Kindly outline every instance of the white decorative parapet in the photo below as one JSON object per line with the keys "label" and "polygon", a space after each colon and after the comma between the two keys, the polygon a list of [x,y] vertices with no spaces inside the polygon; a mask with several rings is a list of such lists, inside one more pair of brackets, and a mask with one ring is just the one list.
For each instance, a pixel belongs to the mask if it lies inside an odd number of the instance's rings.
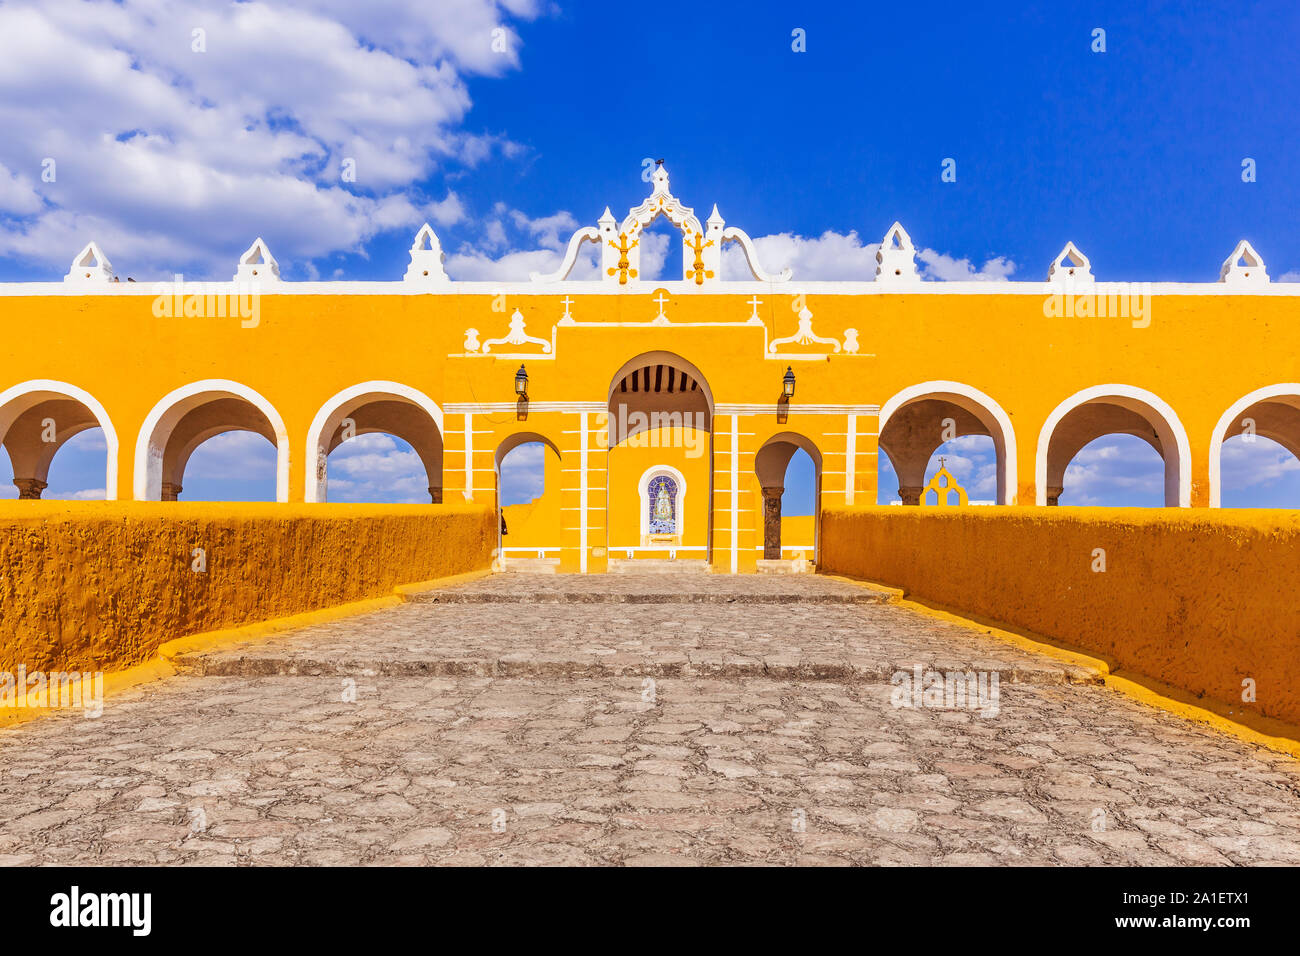
{"label": "white decorative parapet", "polygon": [[240,258],[234,282],[277,282],[280,278],[279,266],[263,239],[259,236]]}
{"label": "white decorative parapet", "polygon": [[64,282],[79,284],[101,284],[111,282],[115,279],[111,263],[92,239],[73,260],[69,271],[64,278]]}
{"label": "white decorative parapet", "polygon": [[1219,281],[1235,288],[1246,288],[1268,284],[1270,280],[1266,271],[1264,262],[1248,241],[1243,239],[1237,245],[1230,256],[1222,264]]}
{"label": "white decorative parapet", "polygon": [[875,282],[892,285],[908,285],[919,284],[921,280],[915,261],[915,248],[909,235],[897,220],[886,233],[876,254],[877,264]]}
{"label": "white decorative parapet", "polygon": [[410,261],[403,281],[410,283],[430,285],[443,285],[450,282],[444,266],[446,257],[438,238],[427,222],[418,230],[410,250]]}
{"label": "white decorative parapet", "polygon": [[1073,287],[1092,284],[1094,279],[1089,260],[1070,240],[1049,267],[1048,282],[1056,285]]}

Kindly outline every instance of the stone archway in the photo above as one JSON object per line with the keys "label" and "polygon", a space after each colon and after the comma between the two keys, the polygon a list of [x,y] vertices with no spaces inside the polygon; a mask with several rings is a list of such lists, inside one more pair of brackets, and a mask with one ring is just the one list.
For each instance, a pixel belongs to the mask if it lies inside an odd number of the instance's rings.
{"label": "stone archway", "polygon": [[964,384],[950,381],[931,381],[903,389],[883,405],[879,417],[879,446],[888,456],[898,476],[900,497],[905,505],[919,505],[925,484],[926,468],[934,451],[947,441],[969,435],[985,435],[993,440],[996,459],[996,500],[998,504],[1013,505],[1017,499],[1017,449],[1015,433],[1010,418],[997,402],[982,392]]}
{"label": "stone archway", "polygon": [[55,455],[69,440],[88,429],[99,427],[104,433],[106,448],[105,498],[109,500],[117,498],[119,441],[116,431],[104,407],[86,391],[66,383],[50,380],[33,380],[11,387],[0,394],[0,440],[8,454],[13,468],[13,483],[19,490],[19,499],[39,499],[47,484],[48,472]]}
{"label": "stone archway", "polygon": [[307,503],[327,501],[328,456],[343,442],[357,435],[383,433],[393,435],[409,444],[421,460],[426,472],[428,490],[432,503],[442,503],[443,455],[443,414],[440,407],[419,390],[395,382],[375,380],[366,382],[347,388],[330,398],[317,413],[308,432],[305,493]]}
{"label": "stone archway", "polygon": [[206,440],[229,431],[250,431],[261,435],[276,447],[276,500],[283,503],[289,500],[290,445],[283,420],[274,407],[260,394],[244,385],[228,380],[204,380],[176,389],[165,397],[151,410],[142,427],[136,443],[134,490],[136,500],[178,500],[182,491],[185,468],[193,452]]}
{"label": "stone archway", "polygon": [[1209,507],[1221,507],[1223,491],[1223,446],[1230,439],[1240,436],[1262,436],[1276,442],[1296,457],[1300,459],[1300,383],[1285,383],[1265,387],[1255,390],[1234,403],[1220,418],[1211,437],[1209,452]]}
{"label": "stone archway", "polygon": [[1068,466],[1078,452],[1095,439],[1111,434],[1130,434],[1147,442],[1163,459],[1165,478],[1164,503],[1165,507],[1191,507],[1191,461],[1190,446],[1185,429],[1172,408],[1153,393],[1132,386],[1108,384],[1082,390],[1058,405],[1045,422],[1039,436],[1036,458],[1036,502],[1040,505],[1056,505],[1064,489],[1064,476]]}
{"label": "stone archway", "polygon": [[812,460],[814,468],[814,561],[818,559],[819,543],[819,522],[821,495],[822,455],[815,443],[805,436],[794,432],[784,432],[771,436],[755,454],[755,471],[761,491],[763,502],[763,559],[769,561],[783,559],[782,523],[783,515],[782,503],[785,490],[785,480],[790,461],[798,450],[806,452]]}

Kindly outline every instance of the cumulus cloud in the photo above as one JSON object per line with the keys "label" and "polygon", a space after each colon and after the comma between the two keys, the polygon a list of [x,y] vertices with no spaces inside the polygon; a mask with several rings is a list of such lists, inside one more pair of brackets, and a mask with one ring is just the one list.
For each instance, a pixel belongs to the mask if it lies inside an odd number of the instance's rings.
{"label": "cumulus cloud", "polygon": [[[458,196],[427,197],[414,185],[449,163],[472,164],[515,147],[499,137],[465,131],[469,76],[498,76],[520,66],[520,39],[509,21],[539,16],[542,0],[452,0],[431,4],[305,0],[289,3],[152,0],[44,0],[0,5],[0,213],[0,254],[62,270],[86,241],[94,237],[120,270],[159,275],[182,269],[201,278],[225,278],[240,251],[259,233],[287,263],[358,248],[377,233],[432,218],[445,225],[465,215]],[[356,170],[355,183],[342,180],[345,161]]]}

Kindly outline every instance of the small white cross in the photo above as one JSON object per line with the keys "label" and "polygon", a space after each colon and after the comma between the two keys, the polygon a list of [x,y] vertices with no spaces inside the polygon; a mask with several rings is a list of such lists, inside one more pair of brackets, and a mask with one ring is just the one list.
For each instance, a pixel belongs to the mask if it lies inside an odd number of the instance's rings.
{"label": "small white cross", "polygon": [[755,294],[748,302],[752,307],[752,313],[750,317],[751,320],[760,320],[757,311],[757,306],[763,303]]}
{"label": "small white cross", "polygon": [[565,307],[565,311],[562,317],[566,319],[571,318],[570,307],[574,300],[567,296],[560,301]]}
{"label": "small white cross", "polygon": [[659,312],[656,318],[665,318],[664,311],[664,306],[669,299],[665,295],[663,291],[661,291],[658,297],[652,300],[659,304]]}

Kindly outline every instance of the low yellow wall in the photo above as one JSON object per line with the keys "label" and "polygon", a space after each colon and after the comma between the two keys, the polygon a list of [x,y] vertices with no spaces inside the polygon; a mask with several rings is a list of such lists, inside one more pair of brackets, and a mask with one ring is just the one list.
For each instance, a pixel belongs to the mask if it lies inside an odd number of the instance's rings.
{"label": "low yellow wall", "polygon": [[[394,586],[488,568],[496,541],[493,511],[475,506],[220,504],[13,501],[0,503],[0,670],[12,671],[21,663],[31,670],[114,670],[151,658],[161,643],[183,636],[295,614],[389,594]],[[193,571],[195,548],[205,549],[206,572]]]}
{"label": "low yellow wall", "polygon": [[[822,526],[822,570],[865,578],[901,588],[911,596],[1052,638],[1109,658],[1118,667],[1219,702],[1238,712],[1300,724],[1300,518],[1294,511],[1242,510],[975,508],[939,512],[914,508],[827,509]],[[1243,679],[1254,679],[1256,702],[1242,701]],[[1093,571],[1100,557],[1104,551],[1105,571]]]}

